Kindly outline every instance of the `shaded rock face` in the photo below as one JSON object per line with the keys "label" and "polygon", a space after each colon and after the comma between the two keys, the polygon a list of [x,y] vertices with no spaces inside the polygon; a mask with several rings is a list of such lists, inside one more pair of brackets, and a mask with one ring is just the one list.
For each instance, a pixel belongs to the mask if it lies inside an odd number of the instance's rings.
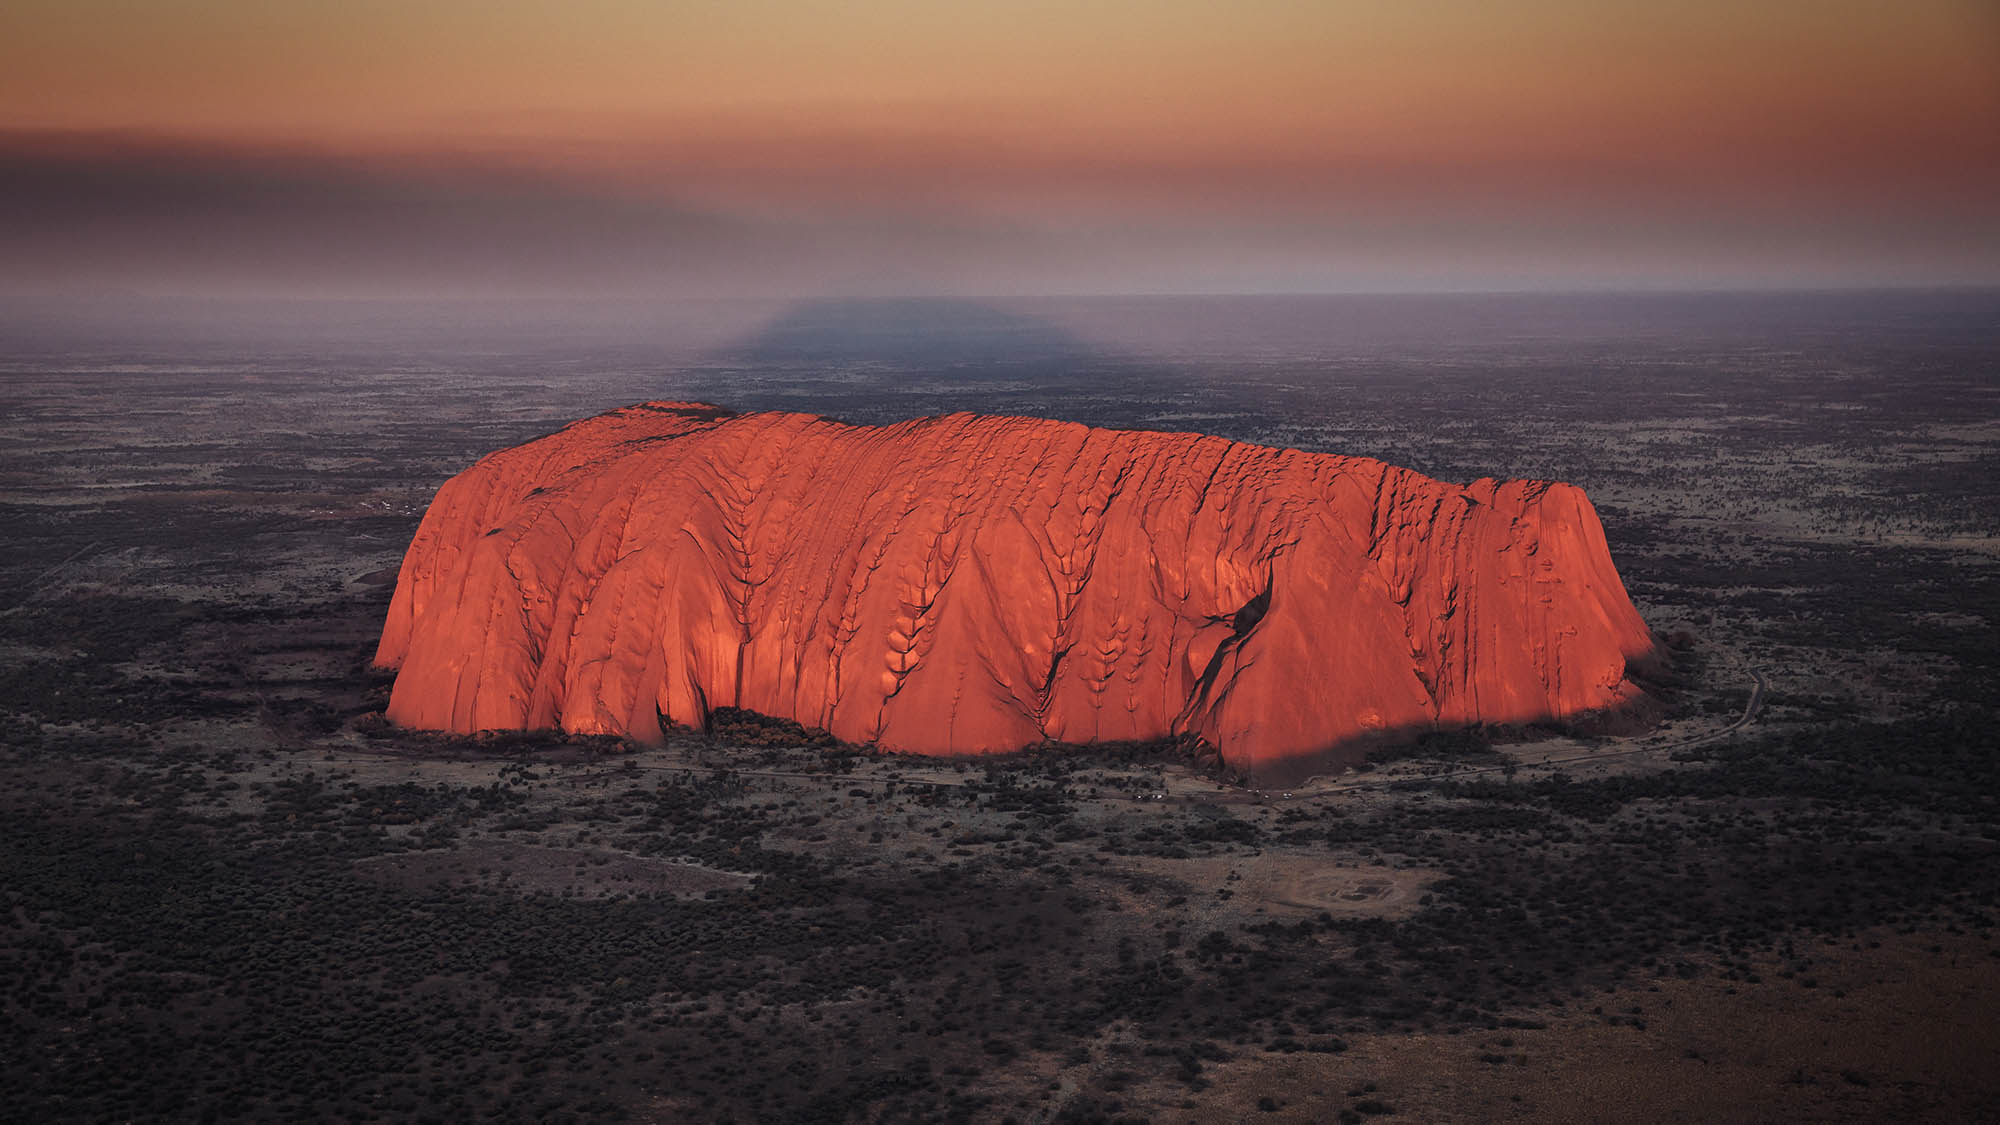
{"label": "shaded rock face", "polygon": [[738,416],[704,404],[648,403],[607,413],[484,459],[441,488],[407,553],[375,661],[399,669],[387,715],[400,725],[456,731],[547,727],[660,739],[664,723],[704,724],[712,707],[736,706],[825,728],[843,740],[926,754],[995,753],[1034,744],[1199,736],[1244,771],[1352,760],[1372,741],[1444,727],[1525,722],[1626,708],[1643,698],[1627,669],[1652,659],[1656,644],[1622,588],[1593,508],[1568,484],[1482,480],[1461,488],[1371,460],[1266,448],[1191,434],[1110,431],[1044,420],[959,414],[872,428],[782,412]]}

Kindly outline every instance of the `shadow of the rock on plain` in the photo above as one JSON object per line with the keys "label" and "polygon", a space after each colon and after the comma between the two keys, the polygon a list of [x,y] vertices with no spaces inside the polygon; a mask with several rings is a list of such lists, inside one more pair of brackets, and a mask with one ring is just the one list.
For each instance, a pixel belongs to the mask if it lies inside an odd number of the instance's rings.
{"label": "shadow of the rock on plain", "polygon": [[901,374],[1023,378],[1059,378],[1108,363],[1143,361],[1109,353],[1052,321],[980,301],[943,298],[830,299],[799,302],[749,336],[719,351],[715,357],[753,366],[774,367],[810,366],[830,370],[869,368]]}
{"label": "shadow of the rock on plain", "polygon": [[879,424],[919,416],[967,411],[1052,418],[1112,428],[1143,429],[1159,398],[1191,383],[1189,373],[1156,359],[1103,346],[1052,319],[1001,302],[948,298],[824,299],[798,302],[683,372],[685,390],[745,410],[778,409],[805,410],[848,421]]}

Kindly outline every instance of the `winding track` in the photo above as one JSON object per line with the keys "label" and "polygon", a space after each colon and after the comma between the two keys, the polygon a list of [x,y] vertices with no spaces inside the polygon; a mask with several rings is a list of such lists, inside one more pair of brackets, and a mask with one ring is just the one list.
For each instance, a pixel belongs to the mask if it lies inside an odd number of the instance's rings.
{"label": "winding track", "polygon": [[0,611],[0,616],[10,616],[21,611],[38,597],[51,580],[68,567],[99,547],[102,541],[94,540],[34,577],[28,584],[26,591],[17,603],[11,607]]}

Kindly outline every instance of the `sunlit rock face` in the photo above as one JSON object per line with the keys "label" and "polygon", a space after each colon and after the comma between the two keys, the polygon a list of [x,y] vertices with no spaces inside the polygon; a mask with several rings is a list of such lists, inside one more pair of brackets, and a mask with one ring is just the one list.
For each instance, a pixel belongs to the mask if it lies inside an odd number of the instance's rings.
{"label": "sunlit rock face", "polygon": [[1371,742],[1444,727],[1517,723],[1624,709],[1643,698],[1627,671],[1652,659],[1656,644],[1623,590],[1594,510],[1578,488],[1545,482],[1446,484],[1368,459],[1267,448],[1191,434],[1111,431],[1046,420],[961,414],[869,428],[796,413],[735,414],[700,404],[648,403],[607,413],[484,459],[441,488],[407,553],[375,661],[399,669],[387,715],[400,725],[454,731],[542,727],[659,739],[666,723],[703,724],[713,707],[736,706],[825,728],[844,740],[923,754],[979,754],[1035,745],[1197,735],[1245,771],[1353,760]]}

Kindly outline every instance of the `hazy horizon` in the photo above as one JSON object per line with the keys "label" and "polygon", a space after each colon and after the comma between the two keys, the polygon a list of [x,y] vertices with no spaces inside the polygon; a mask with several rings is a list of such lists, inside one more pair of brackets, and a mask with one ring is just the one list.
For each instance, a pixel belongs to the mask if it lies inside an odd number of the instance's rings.
{"label": "hazy horizon", "polygon": [[0,13],[0,292],[309,297],[822,296],[1423,292],[1981,286],[2000,284],[2000,17],[1976,1],[1701,3],[1641,11],[1559,0],[1496,8],[1455,0],[1385,7],[1260,0],[1224,11],[1194,4],[956,5],[948,12],[900,0],[834,9],[775,2],[660,7],[602,0],[546,11],[446,2],[413,8],[304,2],[276,11],[220,0],[155,11],[34,0]]}

